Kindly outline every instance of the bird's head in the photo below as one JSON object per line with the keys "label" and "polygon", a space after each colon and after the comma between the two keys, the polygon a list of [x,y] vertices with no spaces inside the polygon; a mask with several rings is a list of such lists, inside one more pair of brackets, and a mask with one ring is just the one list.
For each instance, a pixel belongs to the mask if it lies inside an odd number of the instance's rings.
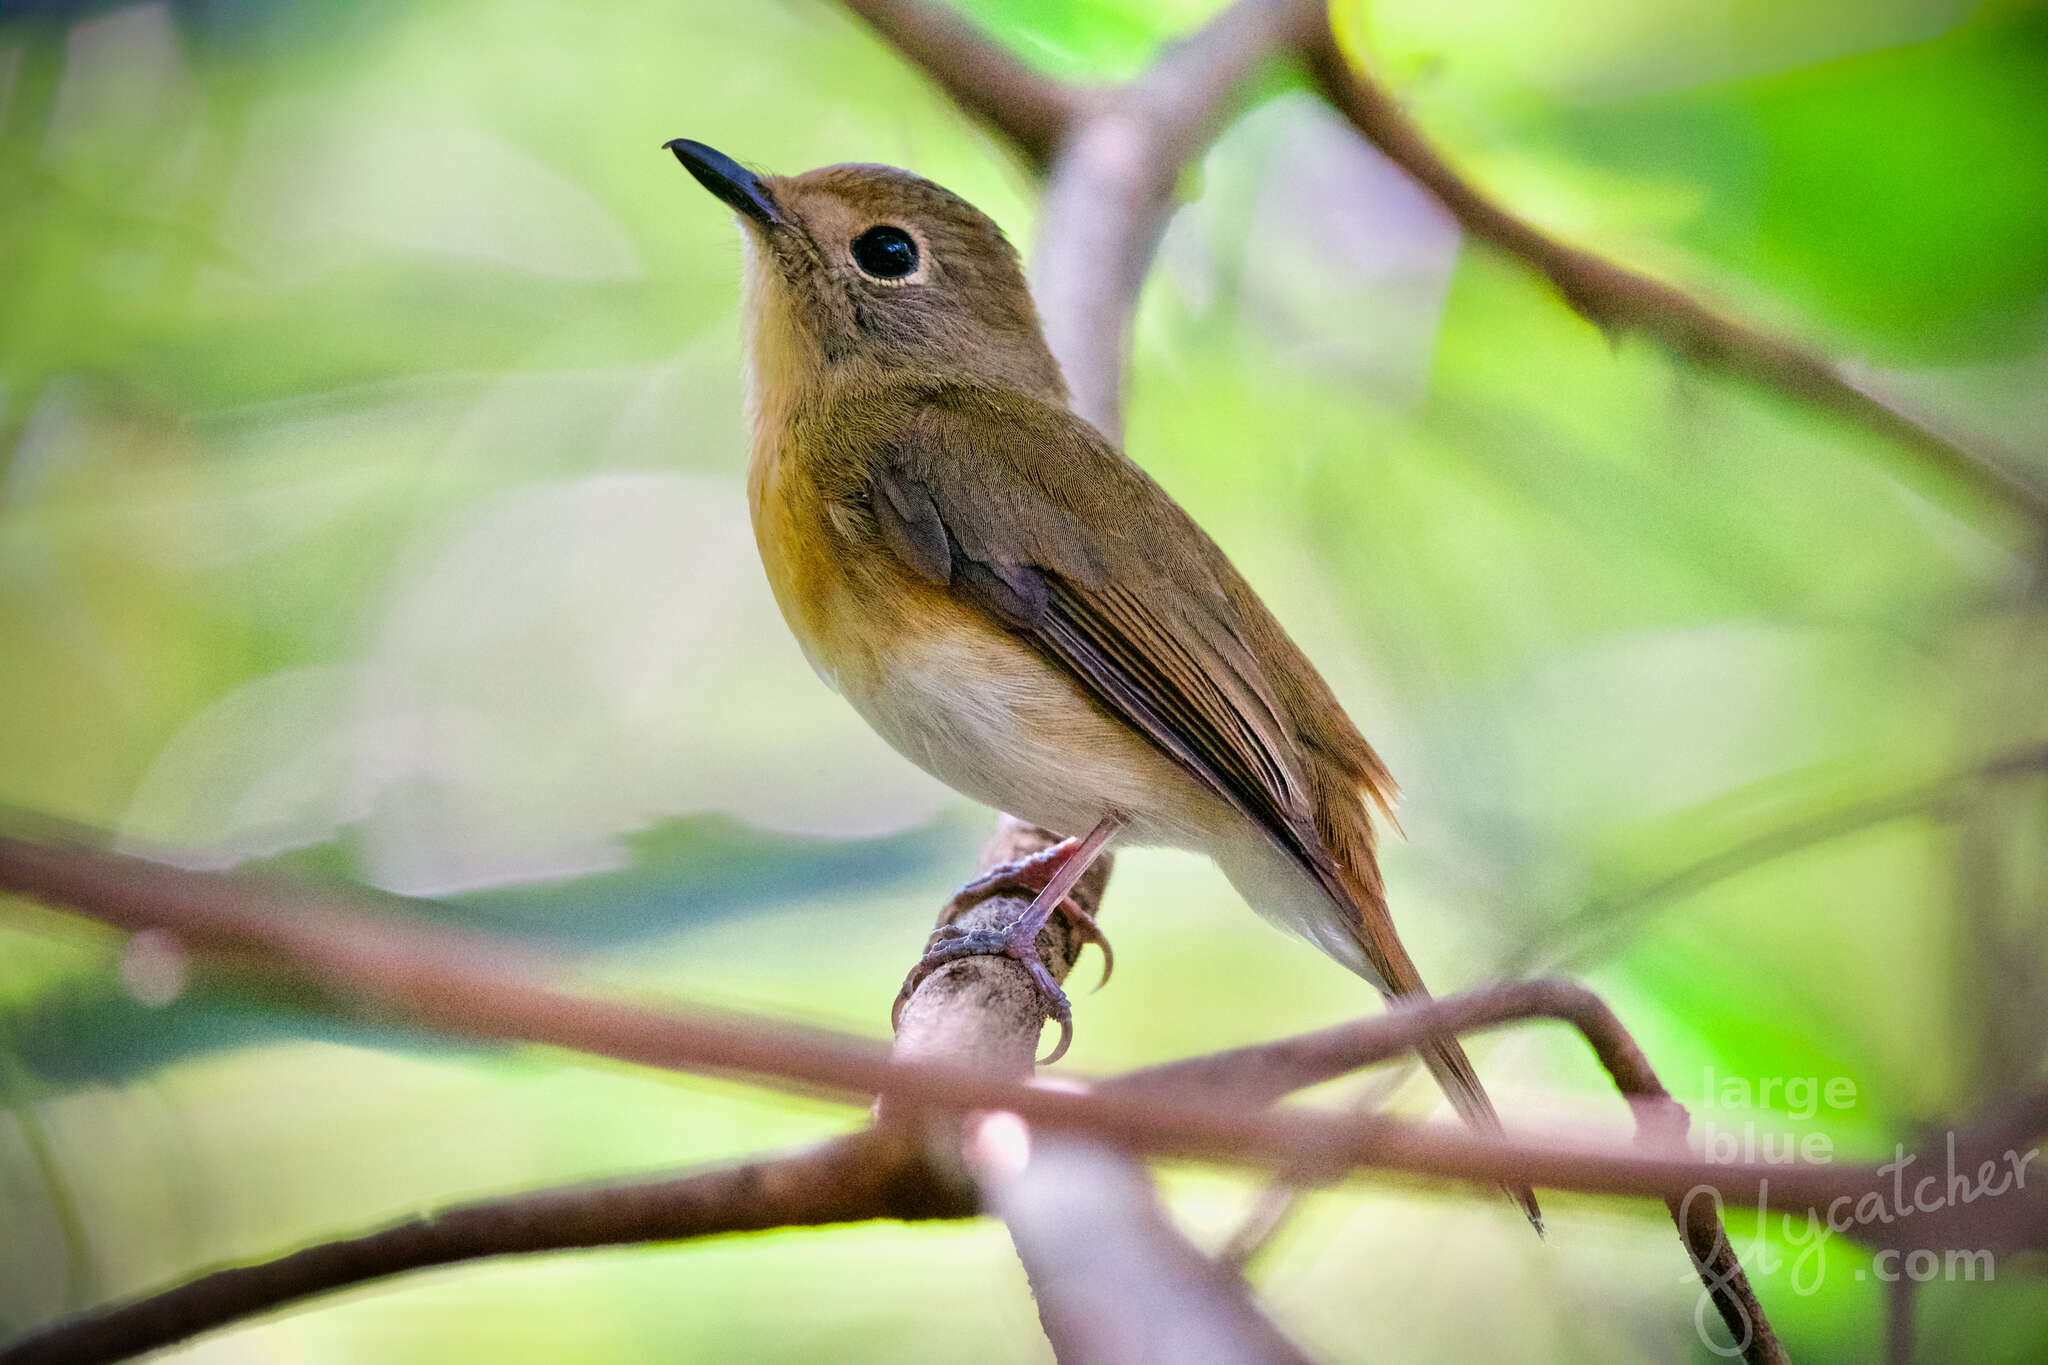
{"label": "bird's head", "polygon": [[1022,392],[1063,405],[1065,386],[1043,337],[1017,254],[994,221],[959,196],[908,172],[880,165],[834,165],[787,177],[758,174],[700,143],[678,138],[665,145],[704,187],[737,212],[747,243],[745,308],[757,391],[804,384],[836,374],[861,382],[910,377],[967,381]]}

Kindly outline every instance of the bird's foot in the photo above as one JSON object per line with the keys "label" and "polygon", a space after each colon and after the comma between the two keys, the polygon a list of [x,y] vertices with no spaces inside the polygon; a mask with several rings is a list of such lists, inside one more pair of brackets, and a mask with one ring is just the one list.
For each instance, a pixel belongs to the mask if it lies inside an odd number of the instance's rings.
{"label": "bird's foot", "polygon": [[906,1002],[926,978],[950,962],[973,956],[1002,956],[1014,959],[1025,969],[1040,996],[1046,1016],[1059,1024],[1061,1039],[1041,1064],[1055,1062],[1067,1051],[1073,1036],[1072,1015],[1069,999],[1043,963],[1037,948],[1037,928],[1029,913],[1007,929],[964,929],[952,924],[942,925],[931,934],[924,954],[906,978],[892,1013],[892,1027]]}
{"label": "bird's foot", "polygon": [[[962,886],[943,910],[941,919],[947,926],[988,897],[1005,892],[1021,892],[1038,898],[1069,860],[1078,854],[1083,841],[1070,837],[1026,857],[1001,864]],[[1070,895],[1060,901],[1055,910],[1067,918],[1084,945],[1093,943],[1105,957],[1102,975],[1095,988],[1098,992],[1109,980],[1114,968],[1114,952],[1095,919]]]}
{"label": "bird's foot", "polygon": [[[1084,839],[1067,839],[1026,858],[999,866],[963,887],[945,909],[941,925],[929,938],[925,954],[906,978],[892,1012],[892,1028],[898,1023],[903,1007],[925,979],[947,963],[972,955],[1010,956],[1024,966],[1043,1002],[1045,1015],[1060,1024],[1060,1042],[1041,1063],[1055,1062],[1067,1052],[1073,1033],[1070,1002],[1038,954],[1037,938],[1054,913],[1065,913],[1084,942],[1097,943],[1105,955],[1104,984],[1114,963],[1109,944],[1092,917],[1069,898],[1070,892],[1127,821],[1120,812],[1105,813]],[[984,899],[1003,891],[1022,891],[1034,896],[1028,908],[1005,929],[962,929],[953,921]]]}

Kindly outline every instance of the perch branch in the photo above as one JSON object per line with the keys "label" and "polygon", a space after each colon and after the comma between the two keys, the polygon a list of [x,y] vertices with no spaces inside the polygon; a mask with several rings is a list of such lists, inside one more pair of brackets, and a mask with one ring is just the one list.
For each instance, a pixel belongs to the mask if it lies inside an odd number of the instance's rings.
{"label": "perch branch", "polygon": [[[60,1323],[0,1351],[0,1365],[93,1365],[130,1358],[307,1298],[416,1270],[488,1257],[680,1240],[765,1229],[893,1218],[969,1217],[978,1211],[968,1184],[906,1125],[882,1124],[813,1148],[664,1179],[581,1185],[464,1204],[263,1262],[216,1271],[155,1294]],[[894,1057],[947,1061],[1001,1076],[1028,1076],[1043,1017],[1028,978],[1006,959],[978,958],[951,964],[926,980],[904,1009]],[[180,942],[244,950],[252,946],[290,956],[300,939],[261,937],[262,925],[235,927],[214,916],[197,925],[180,919]],[[1051,843],[1043,832],[1006,820],[982,852],[983,870]],[[1057,919],[1040,944],[1049,970],[1063,977],[1080,943],[1063,935]],[[1105,857],[1074,893],[1092,910],[1098,906],[1111,864]],[[0,840],[0,881],[22,890],[20,848]],[[993,897],[973,909],[974,917],[1017,913],[1011,898]],[[273,918],[286,924],[305,917],[278,887]],[[227,902],[252,914],[263,913],[264,888]],[[356,917],[346,938],[379,933],[374,923]],[[313,937],[333,941],[338,927],[329,919],[316,924]],[[191,884],[194,893],[219,893],[218,881]],[[354,985],[327,981],[346,999]],[[53,875],[46,868],[35,880],[46,889]],[[451,947],[445,942],[426,947],[428,957]],[[136,918],[123,913],[109,918],[133,926]]]}
{"label": "perch branch", "polygon": [[[759,1230],[890,1218],[917,1219],[971,1216],[978,1211],[966,1183],[930,1165],[928,1147],[903,1125],[878,1125],[801,1151],[655,1180],[602,1182],[466,1203],[263,1262],[215,1271],[144,1298],[78,1316],[0,1350],[0,1365],[94,1365],[131,1358],[298,1301],[420,1269],[500,1256],[672,1241]],[[1011,1000],[1002,1020],[977,1018],[981,1006],[1003,992],[999,973],[1013,964],[974,958],[929,977],[906,1008],[896,1055],[945,1052],[955,1061],[996,1063],[996,1075],[1016,1071],[992,1053],[1021,1058],[1027,1074],[1041,1021],[1035,1010],[1027,1020]],[[251,936],[216,919],[197,927],[181,919],[181,942],[289,954],[291,941]],[[1050,841],[1041,832],[1006,824],[983,854],[984,869]],[[20,848],[0,840],[0,882],[22,890]],[[1046,944],[1048,968],[1062,975],[1078,943]],[[1098,900],[1109,870],[1105,859],[1075,894]],[[263,890],[231,902],[260,913]],[[358,918],[351,936],[377,935],[377,925]],[[303,914],[281,901],[272,908],[280,921]],[[53,875],[45,868],[36,880],[46,887]],[[132,925],[132,913],[108,917]],[[332,936],[331,920],[317,931]]]}
{"label": "perch branch", "polygon": [[[972,1191],[943,1145],[926,1140],[915,1123],[884,1123],[799,1153],[660,1180],[583,1186],[463,1205],[266,1262],[218,1271],[148,1297],[65,1321],[0,1350],[0,1365],[82,1365],[128,1358],[307,1297],[417,1269],[492,1256],[682,1239],[756,1230],[883,1218],[966,1217],[978,1211]],[[415,986],[460,974],[460,963],[515,958],[503,946],[371,918],[368,895],[285,886],[249,877],[189,872],[85,848],[0,839],[0,888],[61,902],[55,888],[113,898],[105,922],[169,933],[189,948],[281,959],[312,976],[338,1000],[371,998],[387,1008],[419,1006]],[[1044,1018],[1028,978],[1013,962],[963,959],[928,978],[904,1009],[895,1055],[936,1074],[1028,1075]],[[1151,1291],[1177,1284],[1180,1299],[1226,1315],[1215,1328],[1253,1360],[1278,1338],[1242,1292],[1217,1299],[1218,1274],[1205,1269],[1196,1281],[1168,1273],[1195,1254],[1167,1224],[1141,1231],[1152,1252],[1132,1265]],[[544,1040],[498,1029],[547,988],[489,968],[471,971],[439,1005],[441,1025],[475,1036]],[[649,1062],[651,1035],[694,1023],[630,1009],[588,1017],[560,996],[544,1014],[573,1021],[567,1032],[614,1029],[619,1035],[599,1054]],[[983,852],[984,869],[1052,843],[1047,833],[1007,820]],[[1048,968],[1063,976],[1081,943],[1060,929],[1040,941]],[[999,921],[1023,908],[1014,898],[992,897],[969,913]],[[1076,891],[1086,905],[1097,907],[1109,868],[1102,861]],[[1057,1229],[1039,1229],[1031,1236],[1034,1252],[1059,1245]],[[803,1051],[821,1036],[786,1034],[781,1041]],[[500,1008],[475,1009],[479,996],[503,994]],[[451,1010],[471,1018],[468,1027],[449,1020]],[[716,1030],[699,1044],[723,1048]],[[830,1048],[813,1060],[836,1066]]]}
{"label": "perch branch", "polygon": [[[1446,1125],[1218,1103],[1214,1084],[1169,1084],[1158,1069],[1142,1084],[1070,1090],[1024,1085],[930,1062],[894,1061],[867,1039],[716,1010],[664,1011],[567,994],[530,975],[476,965],[479,957],[508,955],[485,938],[403,925],[384,916],[353,921],[339,907],[349,893],[233,874],[197,872],[103,851],[0,838],[0,892],[24,895],[126,929],[159,928],[194,950],[252,953],[298,968],[341,1000],[362,1000],[456,1036],[488,1041],[538,1044],[672,1071],[735,1076],[799,1093],[885,1098],[890,1104],[943,1111],[1008,1110],[1034,1124],[1101,1135],[1137,1151],[1271,1169],[1300,1163],[1335,1172],[1361,1166],[1488,1187],[1516,1178],[1562,1190],[1621,1195],[1681,1195],[1698,1183],[1714,1183],[1730,1196],[1753,1197],[1764,1179],[1785,1200],[1808,1203],[1876,1188],[1874,1167],[1792,1167],[1757,1161],[1710,1163],[1589,1144],[1504,1140]],[[1213,1064],[1197,1058],[1183,1077],[1220,1076],[1248,1063]],[[1478,1010],[1489,990],[1437,1002]]]}
{"label": "perch branch", "polygon": [[[1044,1328],[1062,1362],[1129,1365],[1165,1358],[1306,1364],[1297,1350],[1259,1313],[1240,1275],[1204,1258],[1162,1214],[1144,1168],[1123,1151],[1073,1134],[1038,1134],[1007,1111],[967,1119],[963,1170],[961,1121],[912,1113],[905,1127],[922,1126],[928,1180],[950,1189],[956,1171],[971,1178],[978,1202],[1004,1221],[1029,1278]],[[1031,1075],[1045,1014],[1037,988],[1019,962],[983,955],[955,960],[923,981],[899,1014],[894,1057],[899,1061],[939,1062],[979,1075],[1022,1081]],[[981,852],[983,869],[1020,860],[1056,842],[1050,833],[1005,816]],[[1085,940],[1064,916],[1055,916],[1040,932],[1037,951],[1058,979],[1067,976]],[[1028,897],[999,894],[975,904],[953,922],[967,930],[1005,928],[1029,909]],[[1104,856],[1092,866],[1072,894],[1085,914],[1098,915],[1111,860]],[[881,1121],[889,1128],[890,1107],[885,1101]]]}
{"label": "perch branch", "polygon": [[[302,1293],[318,1292],[403,1269],[513,1250],[537,1251],[631,1240],[635,1229],[619,1219],[645,1218],[639,1234],[653,1241],[761,1225],[753,1215],[717,1211],[709,1191],[743,1186],[744,1173],[712,1172],[638,1186],[584,1187],[451,1210],[421,1223],[444,1226],[439,1255],[417,1250],[395,1253],[409,1235],[387,1230],[339,1247],[310,1249],[285,1260],[301,1267],[353,1263],[369,1267],[357,1276],[327,1272],[307,1279]],[[1640,1054],[1601,1001],[1565,983],[1529,983],[1499,991],[1408,1008],[1401,1013],[1187,1063],[1154,1068],[1103,1084],[1113,1094],[1177,1096],[1214,1109],[1219,1091],[1271,1066],[1285,1069],[1290,1084],[1309,1085],[1411,1045],[1433,1024],[1484,1025],[1540,1013],[1577,1023],[1621,1076],[1635,1071]],[[919,1168],[899,1144],[895,1155],[848,1186],[826,1187],[822,1196],[847,1200],[842,1217],[962,1217],[974,1210],[938,1188],[914,1182],[907,1187],[882,1178],[886,1171]],[[1819,1187],[1795,1169],[1695,1164],[1686,1174],[1707,1186],[1746,1196],[1763,1177],[1795,1176],[1793,1200],[1821,1208],[1824,1200],[1882,1193],[1883,1184],[1869,1168],[1836,1168],[1837,1186]],[[1961,1147],[1963,1168],[2028,1143],[2048,1125],[2048,1094],[2036,1094],[1988,1117]],[[746,1163],[785,1190],[802,1187],[805,1170],[831,1172],[873,1137],[863,1135],[776,1162]],[[89,1319],[55,1328],[0,1352],[4,1365],[116,1358],[56,1348],[87,1339]],[[1983,1232],[1960,1206],[1939,1219],[1939,1234],[1898,1245],[1980,1245]],[[160,1310],[162,1319],[187,1312],[224,1285],[261,1283],[251,1266],[202,1291],[203,1280],[168,1292],[187,1303]],[[2048,1231],[2035,1208],[2031,1223],[2008,1218],[2005,1246],[2048,1246]],[[785,1222],[823,1222],[834,1216],[792,1196],[772,1201],[791,1212]],[[15,845],[0,840],[0,882],[17,887]],[[1525,1175],[1527,1166],[1489,1167],[1474,1178],[1480,1186]],[[245,1302],[230,1318],[263,1311],[300,1295],[273,1291],[276,1298]],[[1044,1091],[975,1096],[987,1108],[1015,1098],[1025,1107]],[[1299,1148],[1297,1157],[1319,1156],[1329,1171],[1333,1148]],[[639,1206],[649,1200],[676,1213],[674,1221]],[[357,932],[383,936],[389,927],[369,920]],[[131,906],[118,914],[125,922],[149,916]],[[364,1255],[375,1247],[388,1253],[383,1263]],[[112,1313],[149,1312],[144,1302]],[[1387,1164],[1366,1153],[1360,1164]],[[172,878],[198,875],[162,868]]]}
{"label": "perch branch", "polygon": [[1186,1241],[1164,1213],[1143,1168],[1112,1148],[1064,1134],[1033,1135],[1022,1145],[1015,1138],[1026,1131],[1001,1114],[987,1122],[977,1172],[991,1211],[1005,1220],[1038,1302],[1042,1324],[1059,1360],[1097,1365],[1154,1365],[1160,1361],[1228,1362],[1232,1365],[1308,1365],[1308,1358],[1258,1313],[1238,1272],[1206,1257]]}
{"label": "perch branch", "polygon": [[[1786,1205],[1814,1205],[1879,1189],[1883,1179],[1872,1167],[1787,1167],[1761,1163],[1705,1163],[1666,1153],[1533,1141],[1512,1143],[1456,1129],[1384,1118],[1256,1109],[1276,1092],[1264,1082],[1246,1103],[1224,1103],[1218,1090],[1265,1064],[1285,1068],[1296,1085],[1337,1073],[1342,1057],[1380,1055],[1398,1034],[1410,1045],[1427,1030],[1417,1011],[1404,1012],[1362,1036],[1324,1034],[1150,1072],[1088,1093],[1037,1088],[925,1061],[891,1061],[861,1039],[708,1013],[678,1015],[564,995],[525,975],[476,964],[508,954],[474,938],[409,926],[386,915],[348,915],[349,892],[304,889],[249,876],[189,871],[77,846],[0,839],[0,889],[75,908],[124,928],[164,930],[191,949],[255,954],[295,965],[340,1000],[369,1000],[471,1038],[543,1043],[650,1065],[748,1076],[789,1089],[884,1096],[899,1112],[1009,1110],[1035,1126],[1089,1133],[1132,1150],[1334,1176],[1360,1165],[1490,1187],[1509,1180],[1588,1192],[1679,1197],[1698,1187],[1749,1200],[1767,1185]],[[1505,1018],[1502,1006],[1459,999],[1439,1002],[1428,1026],[1453,1018]],[[1618,1075],[1648,1066],[1622,1034],[1602,1051]]]}

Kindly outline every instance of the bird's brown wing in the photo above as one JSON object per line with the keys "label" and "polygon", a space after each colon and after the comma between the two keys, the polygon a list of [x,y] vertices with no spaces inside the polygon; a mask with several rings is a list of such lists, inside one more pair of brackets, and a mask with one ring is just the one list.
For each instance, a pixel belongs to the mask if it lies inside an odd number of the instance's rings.
{"label": "bird's brown wing", "polygon": [[[871,503],[880,534],[906,564],[931,583],[944,584],[1032,641],[1205,787],[1234,806],[1302,862],[1327,877],[1335,863],[1318,832],[1312,789],[1295,732],[1216,572],[1221,554],[1157,486],[1082,421],[1034,401],[1006,395],[944,399],[924,403],[873,468]],[[1164,518],[1182,524],[1166,546],[1156,544]]]}

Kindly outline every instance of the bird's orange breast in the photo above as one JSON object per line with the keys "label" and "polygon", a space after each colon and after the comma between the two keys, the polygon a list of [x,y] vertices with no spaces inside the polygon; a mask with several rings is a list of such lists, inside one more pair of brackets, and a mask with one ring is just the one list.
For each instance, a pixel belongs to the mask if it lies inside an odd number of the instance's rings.
{"label": "bird's orange breast", "polygon": [[906,599],[916,586],[887,571],[888,565],[863,561],[834,523],[847,517],[797,463],[770,452],[757,452],[749,487],[752,520],[763,566],[782,615],[814,670],[836,691],[858,690],[884,666],[883,656],[891,630],[900,630],[911,607]]}
{"label": "bird's orange breast", "polygon": [[962,794],[1062,833],[1083,833],[1111,809],[1130,818],[1132,842],[1206,846],[1229,813],[1131,727],[1105,711],[1075,679],[1018,636],[946,589],[914,576],[874,536],[860,533],[860,515],[833,500],[801,466],[769,454],[750,479],[753,519],[763,563],[782,613],[814,670],[899,752]]}
{"label": "bird's orange breast", "polygon": [[764,568],[783,616],[815,672],[865,714],[899,682],[931,671],[925,663],[934,656],[948,657],[939,690],[964,704],[979,691],[1021,671],[1038,672],[1047,666],[1019,640],[946,590],[915,576],[863,527],[863,513],[826,489],[799,460],[770,455],[757,461],[749,489],[753,523]]}

